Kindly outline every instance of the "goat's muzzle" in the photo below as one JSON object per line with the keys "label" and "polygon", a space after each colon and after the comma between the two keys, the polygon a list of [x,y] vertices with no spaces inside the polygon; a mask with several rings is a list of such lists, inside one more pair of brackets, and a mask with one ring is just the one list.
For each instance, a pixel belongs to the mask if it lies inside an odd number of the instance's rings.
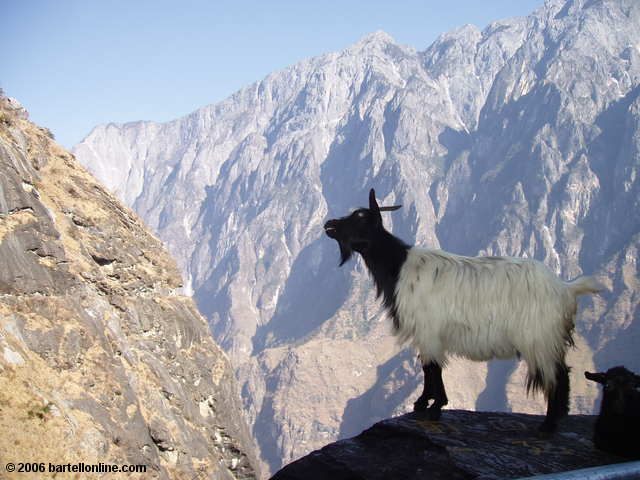
{"label": "goat's muzzle", "polygon": [[324,228],[326,235],[332,238],[336,239],[337,229],[337,220],[332,219],[330,220],[329,220],[325,223]]}

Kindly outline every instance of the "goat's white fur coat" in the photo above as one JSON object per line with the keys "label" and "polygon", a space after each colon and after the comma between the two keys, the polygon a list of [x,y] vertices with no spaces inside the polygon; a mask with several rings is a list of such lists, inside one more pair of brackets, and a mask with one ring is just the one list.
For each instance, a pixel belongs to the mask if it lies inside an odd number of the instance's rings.
{"label": "goat's white fur coat", "polygon": [[399,341],[409,343],[417,349],[423,363],[436,362],[444,367],[449,354],[480,361],[496,358],[510,358],[519,354],[527,362],[530,379],[538,374],[542,382],[540,386],[547,392],[552,391],[556,381],[556,365],[564,359],[574,325],[578,295],[600,291],[600,285],[591,277],[582,277],[572,282],[563,282],[543,264],[535,260],[505,257],[465,257],[438,250],[414,248],[408,249],[408,256],[401,268],[395,291]]}

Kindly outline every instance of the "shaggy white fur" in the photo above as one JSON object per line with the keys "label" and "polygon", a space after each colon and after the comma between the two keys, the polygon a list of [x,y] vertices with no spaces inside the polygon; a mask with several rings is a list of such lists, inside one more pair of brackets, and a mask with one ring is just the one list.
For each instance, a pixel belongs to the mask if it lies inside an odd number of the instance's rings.
{"label": "shaggy white fur", "polygon": [[399,321],[397,334],[401,342],[409,343],[417,349],[423,363],[435,362],[444,367],[448,356],[453,355],[479,361],[495,358],[510,358],[520,354],[528,365],[529,385],[551,391],[556,383],[556,365],[563,360],[571,338],[577,306],[577,295],[600,292],[601,285],[592,277],[582,277],[572,282],[564,282],[543,264],[535,260],[505,257],[465,257],[438,250],[414,248],[409,249],[407,258],[401,269],[395,291],[397,317]]}

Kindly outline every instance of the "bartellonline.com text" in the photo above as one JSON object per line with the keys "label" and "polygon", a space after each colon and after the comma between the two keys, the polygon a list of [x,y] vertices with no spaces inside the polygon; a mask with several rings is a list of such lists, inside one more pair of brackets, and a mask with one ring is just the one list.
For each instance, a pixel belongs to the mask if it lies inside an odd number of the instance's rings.
{"label": "bartellonline.com text", "polygon": [[95,464],[79,463],[73,463],[59,464],[48,462],[9,462],[4,465],[6,472],[25,473],[146,473],[147,469],[147,465],[120,465],[100,463]]}

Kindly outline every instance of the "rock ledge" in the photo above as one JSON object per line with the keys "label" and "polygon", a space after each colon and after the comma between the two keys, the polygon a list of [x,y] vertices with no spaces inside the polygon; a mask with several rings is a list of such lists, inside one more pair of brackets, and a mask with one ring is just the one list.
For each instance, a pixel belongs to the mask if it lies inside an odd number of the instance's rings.
{"label": "rock ledge", "polygon": [[620,462],[625,460],[594,449],[591,437],[596,416],[572,415],[562,423],[558,432],[550,437],[538,434],[537,427],[544,417],[537,415],[450,410],[444,412],[440,422],[427,421],[422,415],[408,414],[379,422],[355,437],[330,444],[288,465],[274,475],[271,480],[318,479],[346,480],[351,479],[462,479],[493,480],[517,478],[597,466]]}

